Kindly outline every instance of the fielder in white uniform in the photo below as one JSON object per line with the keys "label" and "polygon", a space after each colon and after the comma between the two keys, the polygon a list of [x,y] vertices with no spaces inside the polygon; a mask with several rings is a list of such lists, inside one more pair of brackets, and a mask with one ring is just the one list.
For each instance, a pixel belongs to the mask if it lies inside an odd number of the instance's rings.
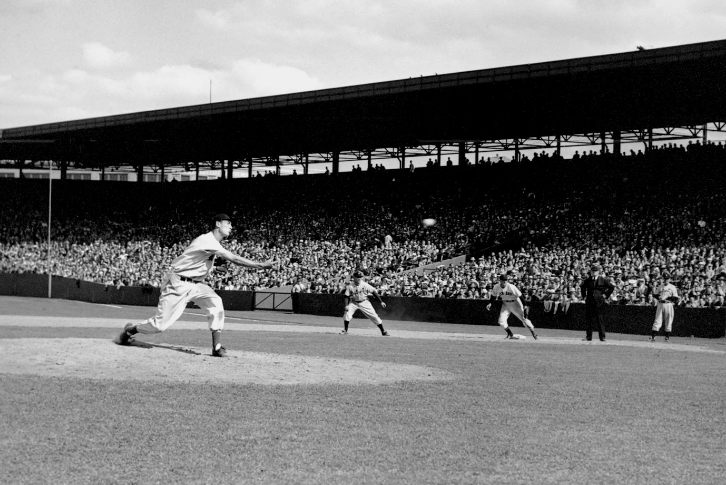
{"label": "fielder in white uniform", "polygon": [[522,293],[516,286],[508,282],[508,274],[503,274],[499,276],[500,282],[492,290],[490,303],[486,306],[487,310],[491,309],[492,302],[501,301],[501,307],[498,321],[499,325],[503,327],[507,333],[506,339],[515,339],[520,338],[513,334],[507,323],[510,314],[514,314],[530,331],[534,339],[537,339],[533,324],[529,319],[525,317],[523,304],[521,300]]}
{"label": "fielder in white uniform", "polygon": [[654,341],[664,322],[665,324],[665,340],[668,341],[672,330],[672,324],[674,317],[674,304],[678,302],[678,294],[677,289],[674,285],[670,283],[670,276],[666,275],[663,279],[663,284],[656,289],[657,303],[655,319],[652,328],[650,341]]}
{"label": "fielder in white uniform", "polygon": [[345,291],[344,328],[341,334],[347,335],[350,321],[357,310],[359,310],[378,327],[381,332],[382,336],[389,336],[389,334],[382,325],[382,321],[376,312],[368,298],[371,295],[375,295],[384,309],[386,306],[375,288],[362,280],[362,273],[356,270],[353,274],[353,283],[346,286]]}
{"label": "fielder in white uniform", "polygon": [[275,263],[271,261],[263,262],[256,262],[234,254],[222,247],[220,241],[230,235],[232,226],[229,216],[219,213],[213,220],[214,227],[212,231],[198,237],[173,261],[170,271],[164,275],[156,315],[138,324],[128,323],[118,338],[117,343],[128,346],[133,342],[135,333],[150,334],[163,332],[180,318],[190,300],[207,312],[208,326],[212,333],[212,355],[216,357],[227,357],[226,351],[220,342],[221,332],[224,326],[224,311],[222,299],[203,280],[213,271],[214,261],[217,256],[239,265],[254,268],[272,268]]}

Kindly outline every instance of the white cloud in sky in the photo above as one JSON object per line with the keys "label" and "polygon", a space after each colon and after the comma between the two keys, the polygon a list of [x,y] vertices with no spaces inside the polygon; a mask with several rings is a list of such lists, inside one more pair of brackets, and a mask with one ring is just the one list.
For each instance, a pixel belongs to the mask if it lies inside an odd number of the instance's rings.
{"label": "white cloud in sky", "polygon": [[718,0],[610,0],[486,0],[417,0],[310,0],[295,2],[280,0],[174,0],[103,2],[96,0],[0,0],[0,24],[4,48],[0,52],[0,128],[64,120],[71,113],[99,116],[209,102],[209,79],[213,81],[213,102],[413,77],[614,53],[635,50],[637,45],[653,48],[726,38],[726,3]]}
{"label": "white cloud in sky", "polygon": [[127,52],[116,52],[98,42],[84,43],[82,49],[84,58],[88,65],[99,68],[122,67],[128,64],[131,59],[131,55]]}
{"label": "white cloud in sky", "polygon": [[229,26],[228,19],[229,13],[225,10],[212,11],[205,9],[195,9],[195,16],[199,23],[205,26],[216,29],[223,30]]}
{"label": "white cloud in sky", "polygon": [[[50,75],[41,75],[36,71],[28,72],[24,79],[13,80],[9,75],[0,75],[0,105],[26,110],[30,118],[45,109],[45,116],[57,121],[201,104],[209,102],[210,79],[212,83],[212,100],[216,102],[293,92],[319,89],[323,87],[320,81],[297,68],[266,63],[259,59],[239,59],[215,70],[186,65],[166,65],[153,70],[133,72],[125,76],[112,76],[103,71],[97,72],[76,68],[66,70],[60,76]],[[0,126],[9,127],[35,123],[31,118],[24,122],[3,126],[3,116],[0,112]]]}

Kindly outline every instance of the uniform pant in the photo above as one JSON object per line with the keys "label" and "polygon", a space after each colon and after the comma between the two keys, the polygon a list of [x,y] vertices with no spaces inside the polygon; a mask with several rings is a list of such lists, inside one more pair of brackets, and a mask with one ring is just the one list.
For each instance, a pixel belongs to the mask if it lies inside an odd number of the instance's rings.
{"label": "uniform pant", "polygon": [[162,284],[161,292],[155,316],[148,319],[136,326],[139,333],[146,334],[160,333],[169,328],[174,322],[180,318],[187,305],[191,301],[207,312],[207,318],[209,329],[213,331],[223,329],[224,323],[224,310],[221,298],[206,284],[183,281],[175,273],[167,274]]}
{"label": "uniform pant", "polygon": [[672,324],[674,317],[674,308],[673,303],[669,302],[661,302],[657,303],[655,319],[652,329],[655,333],[659,331],[663,323],[665,323],[665,332],[670,333],[672,329]]}
{"label": "uniform pant", "polygon": [[360,310],[365,316],[375,324],[378,325],[382,324],[382,321],[376,312],[369,300],[365,300],[360,302],[356,302],[350,301],[348,308],[344,315],[344,319],[347,323],[352,319],[354,314],[356,310]]}
{"label": "uniform pant", "polygon": [[605,340],[606,337],[603,310],[604,312],[604,303],[600,307],[595,303],[586,302],[585,315],[587,327],[586,332],[586,340],[592,340],[593,328],[597,328],[600,340]]}
{"label": "uniform pant", "polygon": [[502,306],[500,311],[498,323],[504,329],[508,328],[508,319],[511,313],[522,322],[528,329],[534,329],[534,327],[524,315],[524,309],[521,303],[519,300],[513,302],[502,302]]}

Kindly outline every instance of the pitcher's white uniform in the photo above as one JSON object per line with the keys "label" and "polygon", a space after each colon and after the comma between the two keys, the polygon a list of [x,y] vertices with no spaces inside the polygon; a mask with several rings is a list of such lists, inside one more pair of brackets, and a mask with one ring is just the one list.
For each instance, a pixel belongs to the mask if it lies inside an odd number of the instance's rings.
{"label": "pitcher's white uniform", "polygon": [[381,325],[382,321],[376,312],[368,298],[368,297],[376,292],[375,288],[361,279],[358,284],[352,283],[348,284],[345,289],[345,296],[349,297],[350,301],[344,316],[344,321],[350,321],[356,310],[360,310],[367,318],[377,325]]}
{"label": "pitcher's white uniform", "polygon": [[207,319],[210,330],[222,330],[224,323],[224,312],[222,300],[211,287],[201,282],[207,277],[214,267],[214,261],[217,251],[224,249],[213,233],[209,232],[198,237],[172,262],[171,270],[165,274],[162,281],[160,298],[155,316],[136,326],[139,333],[148,334],[163,332],[179,319],[186,307],[188,302],[192,301],[207,312]]}
{"label": "pitcher's white uniform", "polygon": [[655,318],[652,328],[652,332],[658,332],[660,329],[663,323],[665,323],[665,331],[667,335],[672,331],[672,325],[674,317],[674,306],[671,300],[669,299],[678,297],[677,288],[670,283],[666,283],[657,288],[656,292],[658,299]]}

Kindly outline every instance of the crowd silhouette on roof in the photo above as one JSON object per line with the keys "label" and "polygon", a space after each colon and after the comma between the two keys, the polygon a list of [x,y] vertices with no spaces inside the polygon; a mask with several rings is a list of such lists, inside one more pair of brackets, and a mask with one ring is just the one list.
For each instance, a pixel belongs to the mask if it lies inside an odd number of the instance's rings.
{"label": "crowd silhouette on roof", "polygon": [[[360,169],[347,173],[289,177],[269,176],[238,180],[155,184],[67,181],[54,185],[51,254],[51,274],[117,286],[158,286],[170,263],[193,238],[209,230],[209,218],[220,211],[232,215],[234,232],[224,245],[234,252],[253,259],[280,258],[281,269],[263,271],[221,264],[208,281],[215,289],[260,290],[294,285],[295,292],[339,293],[354,270],[361,270],[382,295],[418,297],[486,299],[499,274],[507,271],[528,300],[542,300],[555,309],[580,301],[579,286],[595,262],[616,285],[612,304],[654,305],[653,289],[667,272],[681,295],[680,305],[694,307],[723,307],[726,270],[726,192],[722,182],[726,173],[726,149],[719,143],[690,142],[684,145],[671,143],[651,150],[630,150],[617,157],[608,152],[583,151],[568,159],[542,152],[508,163],[483,157],[465,166],[431,163],[423,167],[400,170]],[[48,273],[47,186],[41,181],[2,179],[0,185],[6,197],[0,215],[0,273]],[[438,221],[429,227],[421,222],[428,217]],[[450,265],[455,256],[464,261]]]}

